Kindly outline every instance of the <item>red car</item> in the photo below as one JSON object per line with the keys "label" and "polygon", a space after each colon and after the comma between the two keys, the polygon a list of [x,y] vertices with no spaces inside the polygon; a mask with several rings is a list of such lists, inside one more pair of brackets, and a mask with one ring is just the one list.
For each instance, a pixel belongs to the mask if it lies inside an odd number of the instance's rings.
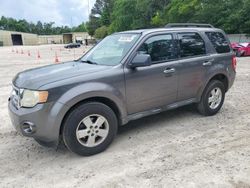
{"label": "red car", "polygon": [[232,45],[231,46],[233,49],[239,45],[239,43],[235,42],[230,44]]}
{"label": "red car", "polygon": [[250,43],[237,43],[239,44],[235,43],[232,43],[231,45],[236,54],[236,56],[240,57],[243,56],[250,56]]}

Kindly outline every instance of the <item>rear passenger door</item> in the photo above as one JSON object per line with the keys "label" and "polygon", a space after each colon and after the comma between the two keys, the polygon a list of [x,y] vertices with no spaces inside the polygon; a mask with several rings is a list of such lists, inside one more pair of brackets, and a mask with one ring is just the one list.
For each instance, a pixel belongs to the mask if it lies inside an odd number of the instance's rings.
{"label": "rear passenger door", "polygon": [[197,95],[198,91],[202,88],[206,72],[205,71],[207,66],[211,66],[213,62],[213,58],[207,55],[207,51],[206,44],[204,40],[198,32],[181,32],[177,33],[177,37],[179,50],[179,65],[180,63],[179,71],[178,94],[178,101],[191,100],[195,100]]}

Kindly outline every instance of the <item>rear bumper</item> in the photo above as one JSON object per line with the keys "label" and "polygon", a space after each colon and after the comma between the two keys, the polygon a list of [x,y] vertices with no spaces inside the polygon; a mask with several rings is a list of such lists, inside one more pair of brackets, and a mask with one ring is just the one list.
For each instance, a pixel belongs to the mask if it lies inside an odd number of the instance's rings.
{"label": "rear bumper", "polygon": [[228,80],[229,84],[228,82],[228,90],[231,88],[234,83],[236,75],[236,72],[233,70],[232,69],[229,73]]}
{"label": "rear bumper", "polygon": [[[55,103],[39,104],[32,108],[21,108],[17,109],[12,103],[9,99],[8,107],[10,119],[14,127],[21,135],[29,137],[32,137],[40,143],[44,143],[41,145],[46,145],[48,146],[55,147],[58,145],[59,139],[60,124],[61,124],[62,117],[58,116],[58,112],[56,112],[54,107],[59,105],[63,109],[63,105],[59,103]],[[31,126],[31,130],[27,130],[29,126]]]}

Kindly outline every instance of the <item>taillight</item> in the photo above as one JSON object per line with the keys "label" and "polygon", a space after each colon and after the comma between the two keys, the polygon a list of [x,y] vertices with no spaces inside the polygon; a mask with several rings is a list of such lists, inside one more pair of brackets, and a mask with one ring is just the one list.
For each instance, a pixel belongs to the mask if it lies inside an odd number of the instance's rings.
{"label": "taillight", "polygon": [[236,71],[237,61],[236,56],[233,56],[232,59],[232,67],[234,71]]}

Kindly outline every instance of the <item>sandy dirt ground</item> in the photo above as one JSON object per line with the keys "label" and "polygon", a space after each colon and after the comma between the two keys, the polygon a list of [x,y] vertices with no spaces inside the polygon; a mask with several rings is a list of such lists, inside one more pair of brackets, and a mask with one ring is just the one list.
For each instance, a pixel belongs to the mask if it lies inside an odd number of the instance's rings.
{"label": "sandy dirt ground", "polygon": [[[60,61],[72,60],[77,58],[87,50],[83,47],[74,51],[63,50],[62,46],[54,45],[53,46],[17,47],[18,48],[6,47],[0,48],[0,148],[0,187],[88,187],[160,187],[207,188],[226,188],[230,187],[237,188],[250,188],[250,182],[250,57],[238,59],[237,78],[233,87],[226,95],[225,103],[220,113],[212,117],[204,117],[198,114],[193,107],[189,106],[138,120],[120,128],[117,136],[112,145],[103,153],[90,157],[81,157],[69,152],[66,148],[61,147],[57,150],[41,146],[32,139],[18,135],[12,126],[8,115],[7,100],[11,90],[11,81],[15,74],[26,69],[54,63],[56,51]],[[37,58],[38,49],[42,58]],[[29,49],[32,56],[27,55]],[[20,54],[22,49],[25,54]],[[19,53],[15,52],[17,48]]]}

